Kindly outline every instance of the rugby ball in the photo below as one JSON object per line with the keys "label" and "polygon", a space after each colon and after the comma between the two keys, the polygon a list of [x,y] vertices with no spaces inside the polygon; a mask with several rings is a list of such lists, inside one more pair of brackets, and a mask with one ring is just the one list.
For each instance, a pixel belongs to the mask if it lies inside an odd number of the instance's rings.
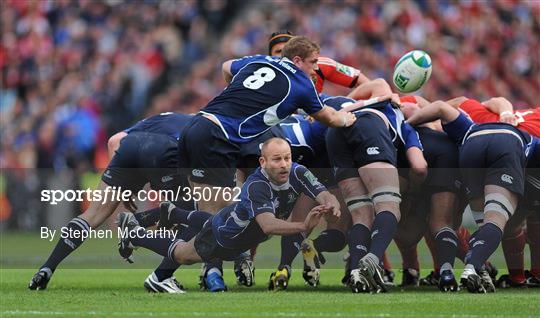
{"label": "rugby ball", "polygon": [[419,50],[414,50],[402,56],[395,65],[393,76],[393,82],[395,87],[402,93],[410,93],[418,90],[429,80],[432,70],[432,64],[430,56],[426,52]]}

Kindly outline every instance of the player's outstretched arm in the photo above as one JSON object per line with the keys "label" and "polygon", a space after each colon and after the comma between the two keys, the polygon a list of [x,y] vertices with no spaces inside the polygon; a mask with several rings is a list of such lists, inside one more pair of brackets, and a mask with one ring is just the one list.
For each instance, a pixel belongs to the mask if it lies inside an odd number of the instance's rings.
{"label": "player's outstretched arm", "polygon": [[349,112],[341,110],[342,111],[337,111],[330,107],[324,106],[322,110],[312,114],[311,116],[317,120],[330,127],[334,127],[338,128],[351,126],[356,120],[356,116]]}
{"label": "player's outstretched arm", "polygon": [[456,109],[447,103],[443,101],[436,101],[425,107],[417,110],[407,119],[407,123],[408,123],[414,126],[422,124],[436,120],[441,119],[442,123],[445,124],[454,120],[459,116],[460,112]]}
{"label": "player's outstretched arm", "polygon": [[274,214],[269,212],[261,213],[256,216],[256,219],[262,231],[267,235],[281,235],[286,236],[304,232],[308,233],[318,224],[323,213],[327,213],[329,210],[323,206],[317,206],[310,211],[304,222],[289,222],[276,218]]}
{"label": "player's outstretched arm", "polygon": [[489,110],[494,113],[499,115],[499,121],[505,123],[511,124],[515,126],[519,123],[513,111],[513,107],[512,103],[503,97],[495,97],[481,103]]}
{"label": "player's outstretched arm", "polygon": [[376,96],[380,96],[391,95],[392,91],[389,85],[385,80],[381,78],[376,79],[365,82],[354,89],[346,97],[357,100],[363,100],[371,98]]}

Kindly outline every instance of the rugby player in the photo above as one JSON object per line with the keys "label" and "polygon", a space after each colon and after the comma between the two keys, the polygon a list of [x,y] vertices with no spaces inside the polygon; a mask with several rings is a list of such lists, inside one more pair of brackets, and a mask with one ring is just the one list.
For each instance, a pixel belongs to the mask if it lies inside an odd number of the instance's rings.
{"label": "rugby player", "polygon": [[[318,58],[319,46],[306,38],[299,36],[290,40],[283,49],[283,58],[279,59],[266,56],[254,56],[228,61],[223,64],[223,75],[229,84],[221,94],[216,97],[196,115],[187,128],[183,140],[183,147],[190,151],[183,165],[191,168],[190,180],[193,186],[215,188],[235,186],[234,178],[240,145],[249,141],[278,123],[300,108],[326,125],[340,127],[351,125],[355,118],[351,113],[339,112],[323,106],[308,75],[315,69]],[[217,211],[228,203],[219,197],[217,201],[199,202],[199,208],[208,211]]]}
{"label": "rugby player", "polygon": [[395,234],[400,216],[399,204],[401,200],[397,164],[397,148],[404,148],[411,168],[411,180],[415,183],[421,183],[427,174],[427,164],[422,154],[422,147],[415,130],[404,122],[404,117],[396,106],[391,102],[390,98],[395,100],[396,96],[382,97],[373,96],[374,91],[368,87],[362,97],[368,101],[357,101],[341,97],[353,104],[344,108],[350,110],[367,105],[354,112],[358,120],[349,128],[329,129],[326,141],[331,163],[334,169],[336,179],[352,216],[353,226],[349,232],[349,248],[351,268],[349,282],[349,286],[354,293],[387,291],[383,278],[383,272],[379,264],[385,251]]}
{"label": "rugby player", "polygon": [[[534,200],[528,200],[531,206],[520,205],[514,216],[506,227],[503,235],[502,246],[509,273],[508,275],[502,275],[497,282],[498,287],[519,287],[525,285],[532,287],[540,287],[540,215],[533,212],[539,210],[539,206],[534,204]],[[511,102],[502,97],[495,97],[483,102],[464,97],[459,97],[448,101],[449,104],[466,112],[475,123],[495,122],[499,121],[509,123],[535,136],[540,138],[540,108],[532,108],[515,111]],[[531,254],[531,271],[524,271],[524,249],[526,241],[529,242]],[[539,187],[540,183],[529,176],[526,186],[530,188]],[[527,222],[527,231],[522,230],[525,218]]]}
{"label": "rugby player", "polygon": [[[152,117],[125,131],[126,134],[123,139],[102,176],[101,181],[97,189],[103,193],[115,186],[117,191],[124,190],[129,190],[133,196],[148,183],[155,189],[172,189],[187,185],[187,179],[178,173],[178,161],[180,157],[178,147],[178,139],[191,119],[189,115],[173,114],[166,114]],[[82,244],[84,240],[83,236],[74,237],[60,239],[49,257],[31,280],[28,287],[33,290],[44,290],[59,264],[69,255]],[[121,202],[116,196],[103,202],[92,201],[86,211],[71,220],[66,226],[71,232],[78,231],[88,231],[101,225],[114,212]],[[181,288],[170,272],[170,276],[163,279],[163,284],[179,292]],[[123,202],[127,209],[135,211],[136,207],[131,198]],[[169,262],[162,263],[163,267],[170,268]]]}
{"label": "rugby player", "polygon": [[469,255],[466,260],[465,268],[461,276],[461,281],[471,293],[495,292],[495,287],[489,275],[483,265],[489,257],[494,252],[501,241],[505,225],[516,209],[519,200],[523,197],[525,190],[525,176],[537,177],[540,160],[540,140],[521,130],[509,124],[501,123],[474,124],[466,115],[445,102],[437,101],[421,109],[415,109],[412,116],[406,121],[414,125],[441,119],[444,130],[455,143],[459,145],[459,162],[471,209],[475,211],[484,211],[483,225],[471,236]]}
{"label": "rugby player", "polygon": [[[190,264],[203,261],[211,262],[216,259],[221,260],[233,260],[245,251],[268,239],[270,235],[290,235],[303,232],[308,233],[319,223],[321,216],[325,215],[330,218],[340,218],[340,205],[337,199],[331,194],[326,189],[309,170],[302,166],[292,162],[290,146],[283,138],[271,138],[262,145],[260,167],[247,179],[242,188],[240,202],[227,206],[214,216],[206,212],[198,211],[191,212],[176,208],[169,209],[168,219],[174,218],[174,222],[182,223],[201,230],[195,238],[187,242],[181,240],[173,241],[166,238],[155,238],[146,237],[145,232],[131,213],[123,213],[119,215],[119,228],[137,232],[135,236],[122,238],[120,252],[123,257],[130,255],[134,247],[142,246],[172,259],[181,264]],[[317,201],[320,205],[312,209],[303,222],[287,222],[292,205],[301,192]]]}
{"label": "rugby player", "polygon": [[[368,82],[369,80],[361,71],[351,66],[339,63],[328,57],[319,57],[317,64],[317,67],[311,75],[311,78],[314,83],[316,88],[319,93],[323,92],[324,82],[328,81],[341,86],[352,88],[361,84]],[[270,37],[268,45],[269,55],[274,56],[280,56],[285,45],[293,36],[291,32],[285,29],[284,31],[274,32]]]}

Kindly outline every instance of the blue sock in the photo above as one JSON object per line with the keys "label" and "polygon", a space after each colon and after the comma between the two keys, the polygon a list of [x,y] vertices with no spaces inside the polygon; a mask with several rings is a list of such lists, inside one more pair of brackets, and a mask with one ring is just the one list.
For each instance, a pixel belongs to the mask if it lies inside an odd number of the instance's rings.
{"label": "blue sock", "polygon": [[304,239],[303,235],[299,233],[294,235],[284,236],[281,237],[281,251],[280,268],[285,265],[291,266],[294,259],[298,253],[300,249],[301,244]]}
{"label": "blue sock", "polygon": [[170,220],[172,223],[189,225],[187,226],[198,229],[202,229],[203,225],[209,218],[213,216],[212,214],[207,212],[201,211],[189,211],[181,209],[176,207],[171,212],[170,216]]}
{"label": "blue sock", "polygon": [[370,243],[370,229],[362,224],[354,224],[350,230],[348,235],[348,239],[350,258],[351,269],[356,269],[361,258],[365,256],[368,252],[369,247]]}
{"label": "blue sock", "polygon": [[134,213],[134,215],[140,226],[144,227],[145,228],[155,225],[159,220],[160,216],[160,207],[156,208],[145,211],[138,213]]}
{"label": "blue sock", "polygon": [[379,260],[383,258],[383,255],[386,249],[392,240],[397,230],[398,222],[394,214],[389,211],[382,211],[376,214],[372,228],[371,235],[371,242],[370,253],[371,253],[378,257]]}
{"label": "blue sock", "polygon": [[449,264],[453,269],[455,258],[456,258],[458,237],[453,229],[446,227],[444,227],[437,232],[434,237],[436,248],[436,258],[438,262],[438,266],[437,267],[442,269],[443,264]]}
{"label": "blue sock", "polygon": [[493,253],[497,248],[501,241],[503,232],[499,227],[492,223],[488,222],[478,229],[473,236],[470,241],[470,256],[467,263],[472,264],[477,271],[481,270],[483,266],[487,260]]}
{"label": "blue sock", "polygon": [[155,269],[154,273],[156,277],[160,282],[168,278],[172,277],[174,273],[180,266],[177,262],[165,256],[159,266]]}
{"label": "blue sock", "polygon": [[347,243],[345,235],[341,231],[334,229],[328,229],[321,232],[319,236],[314,240],[314,246],[318,252],[337,252],[343,249]]}
{"label": "blue sock", "polygon": [[172,260],[174,260],[174,254],[173,256],[174,247],[178,241],[177,239],[171,240],[170,238],[157,236],[156,237],[154,233],[151,238],[147,234],[144,228],[141,227],[136,230],[138,235],[133,235],[131,242],[133,245],[143,247],[153,251],[165,257],[168,257]]}
{"label": "blue sock", "polygon": [[[167,257],[165,257],[160,264],[155,270],[154,272],[156,276],[159,281],[163,281],[165,279],[172,277],[174,273],[180,266],[177,262],[172,260]],[[180,231],[176,238],[182,240],[186,242],[192,239],[198,232],[198,231],[192,228],[184,226],[181,226],[179,230]]]}
{"label": "blue sock", "polygon": [[[41,268],[47,267],[53,272],[59,264],[63,260],[83,243],[84,239],[75,235],[70,235],[74,237],[60,238],[57,244],[47,260]],[[78,233],[81,233],[81,231],[89,231],[90,227],[88,223],[83,219],[78,217],[74,217],[66,226],[70,231],[69,233],[77,233],[74,231],[79,231]]]}

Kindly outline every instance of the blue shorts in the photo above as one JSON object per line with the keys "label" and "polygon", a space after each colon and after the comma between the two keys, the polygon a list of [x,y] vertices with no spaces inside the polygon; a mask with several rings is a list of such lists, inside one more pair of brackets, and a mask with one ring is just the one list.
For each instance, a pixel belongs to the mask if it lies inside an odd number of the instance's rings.
{"label": "blue shorts", "polygon": [[346,128],[329,128],[326,137],[326,143],[329,159],[337,182],[350,178],[358,177],[358,168],[374,162],[386,162],[396,166],[397,164],[397,151],[393,143],[388,129],[383,120],[373,113],[365,112],[356,113],[357,119],[353,125]]}
{"label": "blue shorts", "polygon": [[236,144],[228,140],[220,127],[208,119],[200,115],[196,115],[185,129],[180,148],[186,159],[181,162],[181,168],[188,168],[189,177],[193,182],[212,185],[222,187],[234,187],[236,183],[235,178],[237,163],[240,152],[240,147]]}
{"label": "blue shorts", "polygon": [[[179,155],[177,142],[174,138],[159,134],[140,132],[133,132],[122,138],[119,147],[102,176],[102,181],[111,186],[122,187],[123,190],[129,190],[136,192],[142,189],[146,183],[150,183],[153,189],[159,189],[163,181],[169,181],[170,177],[178,175],[178,161]],[[176,177],[177,181],[182,178]]]}

